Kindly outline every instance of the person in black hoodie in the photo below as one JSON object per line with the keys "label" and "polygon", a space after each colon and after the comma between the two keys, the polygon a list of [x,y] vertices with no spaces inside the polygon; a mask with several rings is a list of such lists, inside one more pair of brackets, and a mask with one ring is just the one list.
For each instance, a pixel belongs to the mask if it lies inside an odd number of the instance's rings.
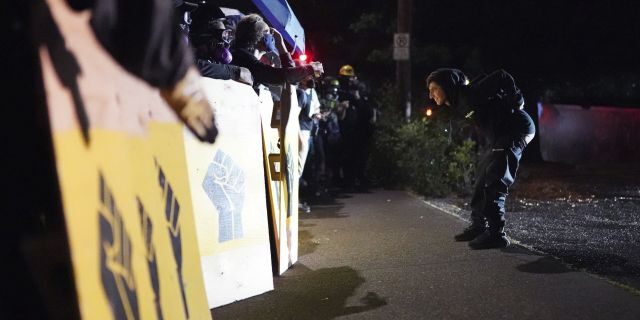
{"label": "person in black hoodie", "polygon": [[184,1],[147,0],[139,1],[117,0],[77,0],[69,2],[74,10],[91,9],[90,25],[98,42],[125,70],[159,90],[162,98],[196,137],[202,141],[213,143],[218,133],[212,108],[200,84],[200,75],[194,64],[194,57],[176,22],[175,10],[184,5]]}
{"label": "person in black hoodie", "polygon": [[479,162],[473,196],[471,202],[471,225],[455,236],[456,241],[470,241],[469,246],[473,249],[504,248],[510,244],[504,231],[505,223],[505,202],[509,187],[514,183],[520,159],[525,148],[535,135],[535,128],[531,117],[523,110],[524,99],[512,76],[504,70],[498,70],[478,78],[470,83],[462,71],[455,69],[442,68],[430,73],[426,80],[430,98],[438,105],[451,107],[456,115],[473,119],[478,130],[485,139],[486,149]]}
{"label": "person in black hoodie", "polygon": [[[317,62],[313,62],[308,65],[296,67],[291,57],[286,48],[281,34],[273,28],[270,28],[258,14],[250,14],[243,17],[237,24],[234,43],[232,51],[233,57],[233,64],[249,69],[254,79],[254,88],[260,84],[273,84],[278,85],[284,83],[295,83],[300,81],[310,75],[318,76],[323,73],[323,68],[321,63]],[[260,62],[259,58],[267,52],[278,52],[282,68],[277,68]]]}

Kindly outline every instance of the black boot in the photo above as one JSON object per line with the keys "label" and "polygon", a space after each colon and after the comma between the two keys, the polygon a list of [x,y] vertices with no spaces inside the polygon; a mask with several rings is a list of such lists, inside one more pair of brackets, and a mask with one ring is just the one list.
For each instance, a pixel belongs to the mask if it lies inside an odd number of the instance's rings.
{"label": "black boot", "polygon": [[501,222],[501,226],[491,226],[483,233],[468,244],[472,249],[476,250],[498,248],[504,248],[510,245],[510,241],[508,240],[504,231],[504,222]]}
{"label": "black boot", "polygon": [[463,232],[454,236],[455,240],[458,241],[470,241],[474,239],[485,232],[486,228],[485,223],[483,222],[475,222],[463,230]]}

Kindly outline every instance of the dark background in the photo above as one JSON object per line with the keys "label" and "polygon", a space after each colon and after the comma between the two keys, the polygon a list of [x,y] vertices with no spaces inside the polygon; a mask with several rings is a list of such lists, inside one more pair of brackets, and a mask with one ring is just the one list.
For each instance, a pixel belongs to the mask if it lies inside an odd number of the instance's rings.
{"label": "dark background", "polygon": [[[640,4],[634,1],[528,0],[496,0],[486,1],[446,0],[413,0],[412,56],[413,99],[414,107],[419,108],[428,103],[424,82],[425,75],[439,67],[454,67],[462,69],[470,78],[500,68],[510,71],[530,101],[548,100],[553,102],[589,105],[640,106]],[[395,81],[395,63],[392,59],[392,38],[396,28],[397,0],[289,0],[289,3],[305,30],[307,42],[307,51],[314,60],[323,61],[327,75],[335,75],[342,64],[353,64],[359,77],[369,82],[374,89],[383,83]],[[244,13],[259,12],[251,1],[217,0],[218,5],[238,9]]]}
{"label": "dark background", "polygon": [[[544,98],[564,103],[639,106],[640,66],[640,4],[634,1],[519,0],[483,1],[436,0],[421,1],[413,0],[412,67],[414,105],[425,104],[424,76],[436,68],[445,66],[460,68],[471,77],[501,67],[512,73],[529,98],[538,100]],[[327,74],[335,74],[341,64],[352,64],[361,77],[377,84],[395,80],[395,66],[391,53],[392,36],[396,28],[397,2],[392,0],[353,1],[349,0],[289,0],[290,4],[306,31],[307,45],[314,57],[324,62]]]}

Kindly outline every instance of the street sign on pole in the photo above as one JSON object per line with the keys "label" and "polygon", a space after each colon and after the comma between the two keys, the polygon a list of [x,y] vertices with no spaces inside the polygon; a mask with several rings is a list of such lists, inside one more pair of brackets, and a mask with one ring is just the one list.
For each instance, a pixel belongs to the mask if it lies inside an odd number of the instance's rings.
{"label": "street sign on pole", "polygon": [[410,33],[394,33],[393,52],[393,59],[398,61],[403,60],[409,60],[410,56]]}
{"label": "street sign on pole", "polygon": [[394,35],[393,51],[393,58],[396,62],[396,82],[400,95],[400,107],[404,114],[406,120],[410,120],[411,108],[411,71],[410,48],[410,32],[411,34],[413,0],[397,0],[397,29]]}

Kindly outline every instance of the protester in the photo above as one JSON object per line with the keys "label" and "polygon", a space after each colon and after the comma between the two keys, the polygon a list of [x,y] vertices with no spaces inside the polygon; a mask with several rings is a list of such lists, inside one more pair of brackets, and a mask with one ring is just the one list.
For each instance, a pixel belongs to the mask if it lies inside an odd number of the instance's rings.
{"label": "protester", "polygon": [[364,175],[367,150],[371,135],[370,122],[373,115],[369,105],[362,99],[360,82],[355,73],[354,68],[350,65],[343,65],[339,71],[340,87],[339,94],[340,106],[339,104],[341,134],[344,145],[344,151],[342,159],[342,167],[344,175],[344,190],[351,191],[356,187],[365,188],[368,186],[368,182]]}
{"label": "protester", "polygon": [[338,186],[342,185],[341,170],[342,144],[342,136],[339,123],[340,114],[343,112],[339,110],[339,81],[331,78],[326,86],[326,90],[324,97],[321,101],[321,109],[322,115],[320,123],[320,133],[325,147],[324,152],[326,156],[325,163],[329,169],[326,179],[332,186]]}
{"label": "protester", "polygon": [[[249,69],[254,78],[254,87],[260,84],[269,84],[296,83],[311,75],[320,76],[324,71],[321,63],[317,62],[313,62],[308,65],[296,67],[289,53],[286,48],[282,35],[275,29],[269,27],[259,15],[255,14],[250,14],[243,17],[237,24],[234,43],[232,53],[234,57],[233,64]],[[267,52],[275,52],[279,54],[281,68],[277,68],[260,62],[260,58]]]}
{"label": "protester", "polygon": [[[299,124],[300,128],[299,133],[299,172],[301,189],[306,188],[315,187],[310,179],[304,179],[303,175],[310,149],[313,148],[314,120],[320,117],[320,103],[315,88],[315,84],[312,74],[301,81],[296,90],[299,105],[301,109],[299,115]],[[299,208],[306,212],[310,212],[310,208],[302,199],[299,203]],[[305,173],[305,177],[311,176]],[[307,169],[307,173],[311,171]]]}
{"label": "protester", "polygon": [[369,187],[369,180],[366,176],[366,170],[368,162],[370,148],[372,141],[375,117],[375,108],[372,101],[369,98],[368,89],[365,83],[360,79],[357,84],[357,88],[359,99],[356,110],[357,114],[357,119],[355,129],[355,141],[356,141],[354,153],[355,157],[354,170],[355,179],[358,187],[364,190]]}
{"label": "protester", "polygon": [[193,55],[174,20],[174,6],[178,7],[182,5],[182,1],[147,0],[143,1],[111,0],[88,1],[86,8],[92,10],[90,24],[99,42],[124,69],[145,81],[150,85],[159,88],[162,97],[191,131],[201,140],[213,143],[218,133],[212,109],[200,85],[200,75],[195,66]]}
{"label": "protester", "polygon": [[452,108],[456,114],[472,118],[475,124],[487,141],[488,150],[481,158],[480,164],[477,169],[477,174],[472,201],[471,225],[454,237],[458,241],[470,241],[469,246],[473,249],[504,248],[510,244],[505,232],[505,202],[509,187],[514,183],[519,162],[525,147],[532,140],[535,133],[534,123],[528,114],[523,110],[524,99],[512,76],[504,70],[498,70],[470,83],[464,73],[459,70],[442,68],[432,72],[426,79],[429,96],[437,105]]}
{"label": "protester", "polygon": [[197,66],[202,76],[222,80],[232,80],[251,85],[254,83],[250,72],[247,68],[231,65],[233,58],[229,48],[232,39],[233,31],[227,27],[225,16],[219,8],[210,4],[199,7],[191,16],[192,21],[189,31],[189,38],[194,49],[196,57]]}
{"label": "protester", "polygon": [[300,138],[301,144],[299,149],[300,153],[300,164],[299,173],[302,175],[306,160],[312,141],[312,131],[314,131],[314,123],[320,116],[320,104],[317,93],[315,90],[315,83],[312,76],[310,76],[302,80],[296,89],[299,105],[301,109],[299,114]]}

